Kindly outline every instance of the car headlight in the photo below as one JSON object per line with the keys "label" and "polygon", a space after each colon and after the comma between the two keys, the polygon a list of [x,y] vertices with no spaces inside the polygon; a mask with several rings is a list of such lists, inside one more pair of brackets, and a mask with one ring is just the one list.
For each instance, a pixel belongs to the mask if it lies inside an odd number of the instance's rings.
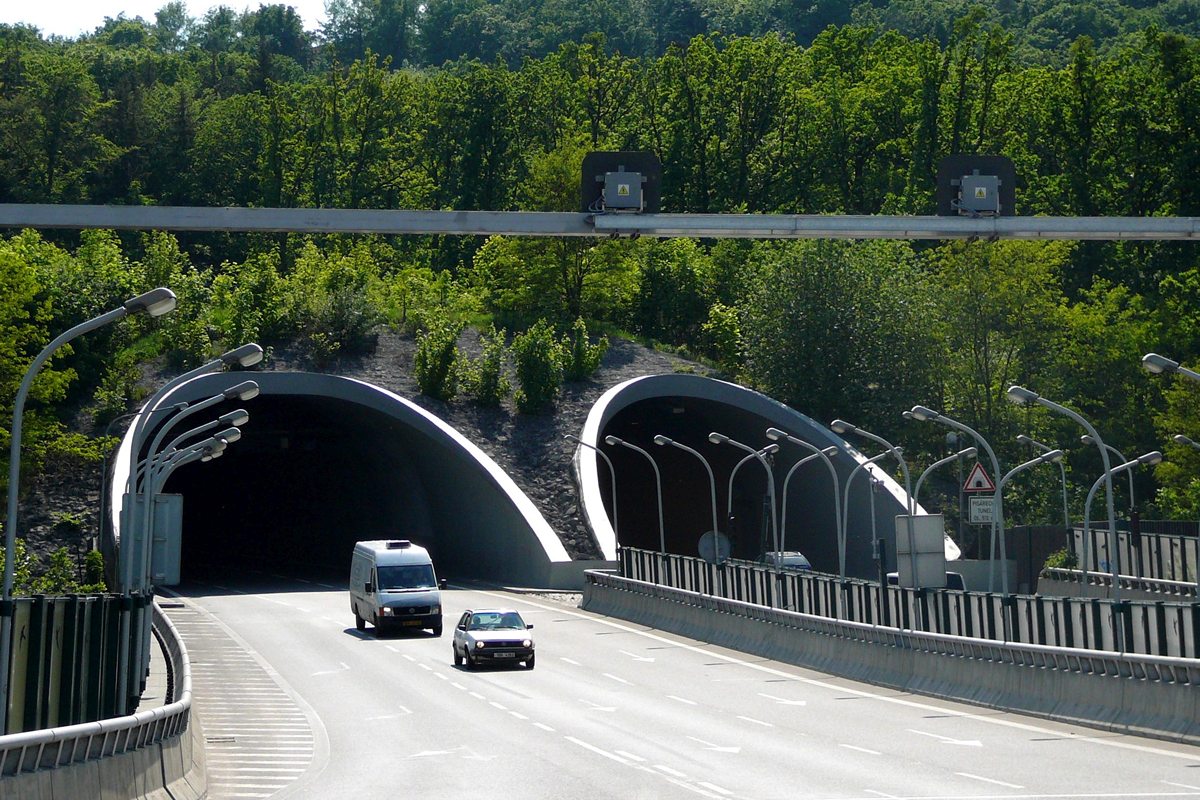
{"label": "car headlight", "polygon": [[476,641],[475,644],[475,648],[477,649],[481,649],[485,646],[483,641]]}
{"label": "car headlight", "polygon": [[524,639],[522,643],[522,646],[528,648],[532,648],[533,644],[532,640],[528,639]]}
{"label": "car headlight", "polygon": [[384,616],[394,616],[394,610],[390,607],[384,607],[382,610]]}
{"label": "car headlight", "polygon": [[442,610],[440,605],[434,605],[431,609],[431,613],[436,614],[441,614]]}

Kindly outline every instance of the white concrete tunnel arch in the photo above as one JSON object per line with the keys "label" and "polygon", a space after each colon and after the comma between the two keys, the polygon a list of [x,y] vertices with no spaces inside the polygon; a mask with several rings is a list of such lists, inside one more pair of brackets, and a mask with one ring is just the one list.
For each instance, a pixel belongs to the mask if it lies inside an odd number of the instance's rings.
{"label": "white concrete tunnel arch", "polygon": [[[404,440],[392,446],[407,448],[402,471],[411,479],[417,476],[420,494],[428,504],[435,549],[450,575],[515,586],[569,589],[581,587],[584,569],[599,566],[604,562],[571,560],[559,537],[527,495],[493,459],[443,420],[403,397],[363,381],[318,373],[261,371],[223,373],[196,378],[174,389],[163,403],[196,402],[249,378],[259,383],[261,396],[244,404],[251,418],[243,430],[246,441],[254,441],[257,404],[261,412],[265,404],[307,401],[336,404],[351,414],[372,414],[372,419],[385,420],[390,434],[375,434]],[[131,444],[127,433],[115,461],[112,481],[111,528],[119,538],[119,504],[129,469]],[[219,474],[220,460],[179,470],[208,470]],[[261,498],[261,503],[286,502],[286,498]],[[184,538],[198,533],[184,529]],[[228,453],[237,454],[235,443]]]}
{"label": "white concrete tunnel arch", "polygon": [[[867,456],[828,428],[788,406],[758,392],[733,383],[695,375],[667,374],[635,378],[612,387],[594,404],[579,436],[588,445],[604,448],[614,461],[621,449],[604,446],[604,439],[622,415],[641,404],[672,399],[703,401],[711,411],[705,418],[710,424],[715,417],[746,430],[746,443],[764,445],[766,427],[776,426],[818,447],[836,446],[840,452],[833,460],[842,485],[857,464],[867,463]],[[577,446],[574,457],[584,519],[606,558],[616,558],[617,538],[608,510],[613,496],[604,479],[607,468],[592,448]],[[852,508],[848,525],[848,573],[865,577],[873,576],[875,567],[869,560],[869,513]],[[889,501],[884,508],[879,508],[878,535],[888,539],[894,553],[894,514],[904,514],[906,491],[888,472],[872,463],[863,469],[876,479]],[[822,496],[832,515],[831,487],[820,487],[819,482],[830,483],[827,470],[817,470],[807,476],[813,494]],[[728,493],[724,483],[729,477],[714,468],[719,510],[718,518],[723,524]],[[861,474],[853,484],[851,506],[864,507],[869,484]],[[792,463],[807,453],[794,446],[780,451],[785,463]],[[649,444],[649,436],[658,431],[646,431],[637,443],[657,458],[663,453]],[[955,560],[961,552],[950,536],[945,537],[947,560]],[[701,448],[710,430],[695,430],[689,442]],[[776,469],[777,491],[782,489],[783,470]],[[618,517],[618,526],[627,531],[624,511]],[[704,488],[703,507],[709,508],[708,487]],[[657,532],[653,533],[654,544],[643,545],[647,549],[657,549]],[[652,524],[657,531],[657,520],[642,520],[642,527]],[[625,490],[618,474],[618,496]],[[787,539],[787,548],[793,549],[794,539]],[[664,526],[669,530],[672,522],[667,519]],[[918,506],[918,514],[927,513]]]}

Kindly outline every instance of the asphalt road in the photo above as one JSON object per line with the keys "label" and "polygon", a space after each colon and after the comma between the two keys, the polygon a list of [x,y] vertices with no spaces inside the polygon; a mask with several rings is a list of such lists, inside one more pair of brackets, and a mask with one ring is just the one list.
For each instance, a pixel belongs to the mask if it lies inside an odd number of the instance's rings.
{"label": "asphalt road", "polygon": [[[584,612],[557,599],[492,590],[450,589],[443,594],[446,633],[378,637],[355,630],[345,586],[258,575],[235,583],[192,583],[167,611],[181,629],[195,668],[196,711],[207,739],[212,800],[242,797],[349,798],[608,798],[656,800],[670,798],[1075,798],[1200,797],[1200,749],[1114,734],[880,689]],[[464,608],[512,605],[532,624],[538,655],[536,670],[497,668],[471,672],[451,664],[452,625]]]}

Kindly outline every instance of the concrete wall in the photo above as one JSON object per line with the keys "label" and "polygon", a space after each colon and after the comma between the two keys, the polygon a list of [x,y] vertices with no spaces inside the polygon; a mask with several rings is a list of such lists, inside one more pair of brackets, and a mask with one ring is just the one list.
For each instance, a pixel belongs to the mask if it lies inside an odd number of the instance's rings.
{"label": "concrete wall", "polygon": [[[1143,669],[1150,659],[1080,651],[1062,662],[1076,665],[1072,669],[1051,668],[1045,659],[1031,659],[1032,664],[1009,663],[993,657],[1005,645],[980,641],[973,657],[970,647],[955,648],[955,655],[943,655],[922,646],[922,641],[956,638],[872,628],[777,610],[759,610],[731,601],[720,601],[722,614],[707,606],[715,598],[618,579],[613,587],[587,583],[582,608],[771,659],[900,690],[952,699],[1110,730],[1200,745],[1200,692],[1195,682],[1154,680]],[[1028,653],[1049,652],[1058,648],[1011,647]],[[1107,669],[1096,671],[1082,665],[1102,663]],[[886,637],[886,642],[871,641],[871,637]],[[743,606],[744,615],[732,610]],[[956,639],[965,644],[976,640]]]}

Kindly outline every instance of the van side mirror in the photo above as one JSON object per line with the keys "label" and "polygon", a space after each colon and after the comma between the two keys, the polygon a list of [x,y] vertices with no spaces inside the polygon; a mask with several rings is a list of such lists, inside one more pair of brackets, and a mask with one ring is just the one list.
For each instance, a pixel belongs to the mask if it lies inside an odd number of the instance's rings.
{"label": "van side mirror", "polygon": [[443,590],[447,588],[447,581],[444,577],[438,580],[438,587]]}
{"label": "van side mirror", "polygon": [[526,629],[533,629],[533,627],[534,627],[532,623],[528,623],[527,625],[526,623]]}
{"label": "van side mirror", "polygon": [[367,582],[364,586],[365,593],[369,594],[373,593],[373,586],[371,582]]}

